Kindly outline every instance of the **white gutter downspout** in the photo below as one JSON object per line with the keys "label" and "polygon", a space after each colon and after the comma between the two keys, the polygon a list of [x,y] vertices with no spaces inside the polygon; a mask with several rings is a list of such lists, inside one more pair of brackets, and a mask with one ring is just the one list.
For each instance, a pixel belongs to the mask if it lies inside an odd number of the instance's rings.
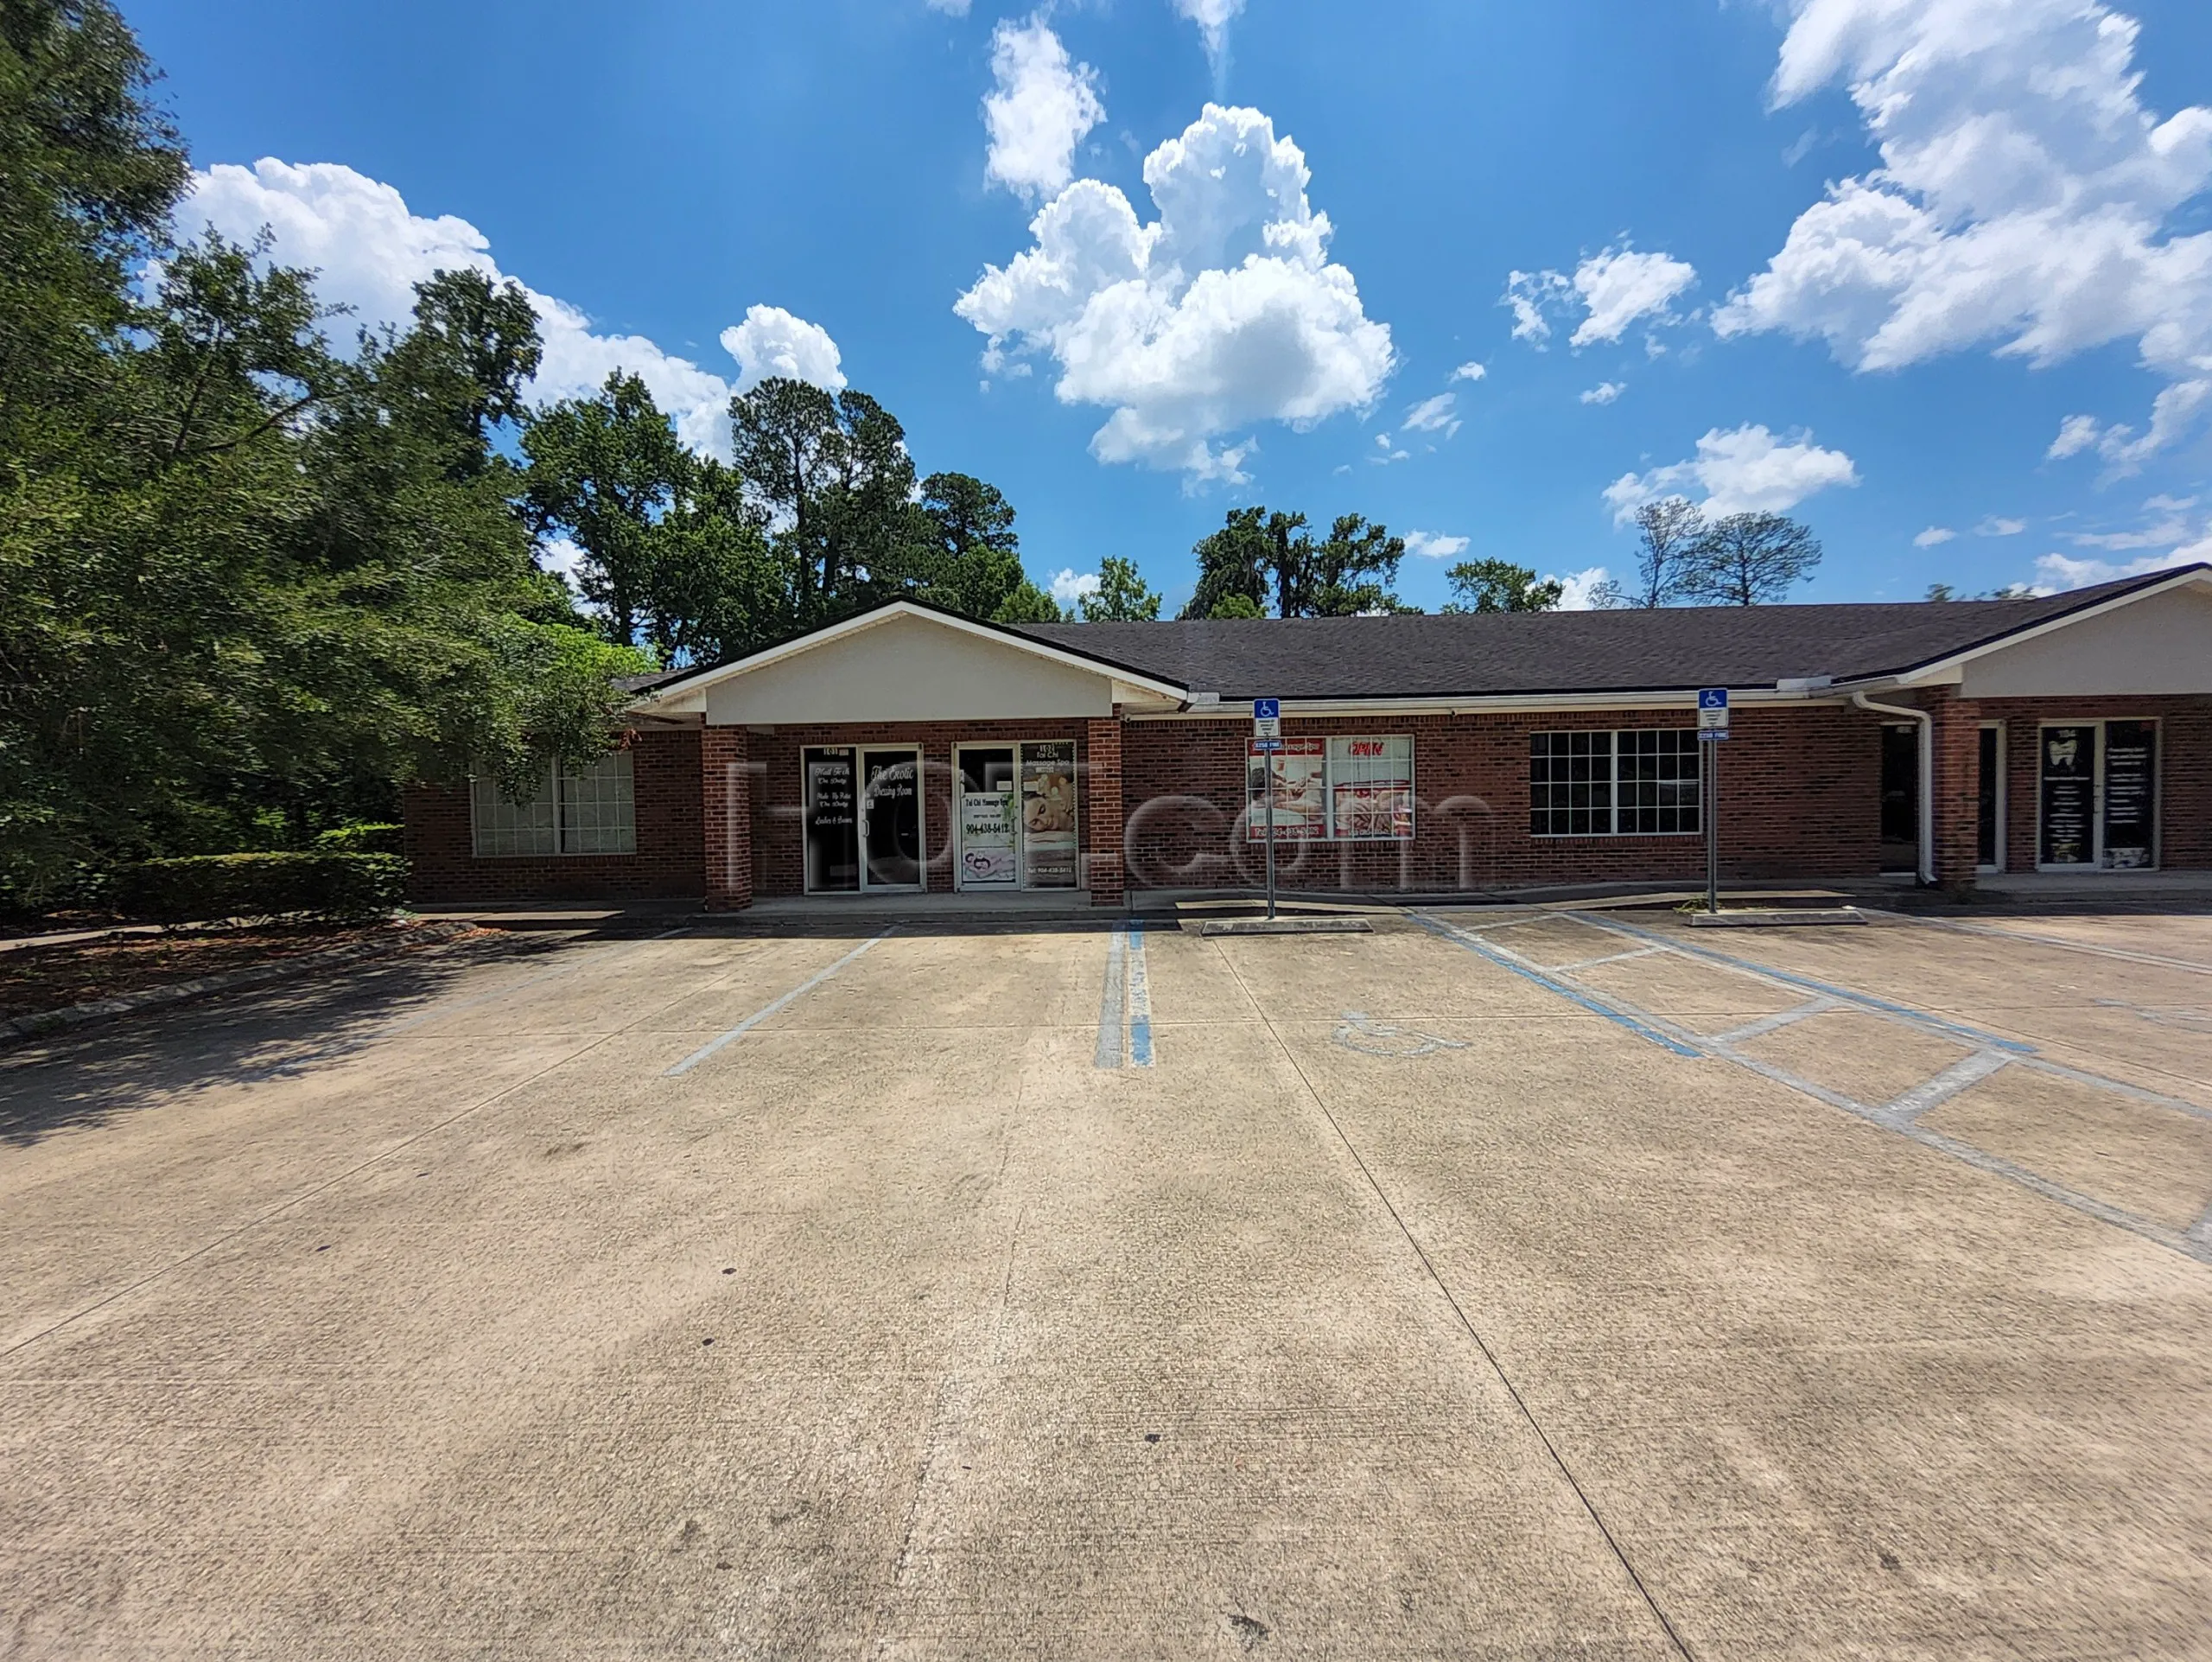
{"label": "white gutter downspout", "polygon": [[1856,706],[1873,713],[1910,719],[1918,724],[1919,789],[1918,793],[1918,881],[1925,887],[1935,887],[1933,839],[1934,775],[1932,716],[1922,709],[1876,703],[1863,691],[1853,691],[1852,700]]}

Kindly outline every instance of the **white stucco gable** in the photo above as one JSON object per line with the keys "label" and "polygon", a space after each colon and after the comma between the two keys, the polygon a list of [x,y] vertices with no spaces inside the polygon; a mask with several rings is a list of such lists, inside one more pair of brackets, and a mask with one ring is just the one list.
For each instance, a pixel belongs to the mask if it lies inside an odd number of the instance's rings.
{"label": "white stucco gable", "polygon": [[900,602],[672,685],[639,706],[661,715],[702,714],[710,726],[1105,717],[1123,708],[1174,709],[1183,701],[1181,690],[986,625]]}

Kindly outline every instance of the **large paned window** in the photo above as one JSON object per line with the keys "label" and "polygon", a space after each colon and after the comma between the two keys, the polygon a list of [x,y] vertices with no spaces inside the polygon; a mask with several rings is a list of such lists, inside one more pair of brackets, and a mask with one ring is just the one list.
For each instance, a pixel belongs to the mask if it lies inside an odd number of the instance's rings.
{"label": "large paned window", "polygon": [[1414,742],[1408,735],[1290,739],[1272,755],[1254,749],[1248,754],[1247,841],[1262,843],[1267,837],[1268,780],[1274,780],[1273,818],[1276,841],[1411,841],[1414,835]]}
{"label": "large paned window", "polygon": [[479,773],[471,780],[472,848],[476,857],[543,856],[558,855],[630,854],[636,850],[633,768],[630,752],[618,749],[576,773],[550,766],[537,793],[526,803],[514,803],[494,776]]}
{"label": "large paned window", "polygon": [[1694,834],[1700,831],[1700,755],[1694,729],[1539,732],[1530,735],[1530,831],[1535,837]]}

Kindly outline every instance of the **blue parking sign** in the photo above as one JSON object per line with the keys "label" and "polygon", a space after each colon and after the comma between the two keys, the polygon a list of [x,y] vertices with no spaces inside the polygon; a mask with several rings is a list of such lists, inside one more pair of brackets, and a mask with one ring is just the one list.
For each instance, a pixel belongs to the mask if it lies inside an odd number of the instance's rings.
{"label": "blue parking sign", "polygon": [[1715,710],[1725,711],[1729,708],[1729,695],[1727,688],[1707,688],[1700,690],[1698,695],[1698,707],[1700,710]]}
{"label": "blue parking sign", "polygon": [[1280,720],[1280,700],[1274,698],[1255,698],[1253,707],[1253,716],[1256,721]]}

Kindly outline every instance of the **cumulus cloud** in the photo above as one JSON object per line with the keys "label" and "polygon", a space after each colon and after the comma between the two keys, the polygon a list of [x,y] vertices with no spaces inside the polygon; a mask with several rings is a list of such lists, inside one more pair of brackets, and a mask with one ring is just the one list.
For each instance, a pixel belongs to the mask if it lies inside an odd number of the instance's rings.
{"label": "cumulus cloud", "polygon": [[1563,586],[1558,609],[1565,611],[1595,609],[1611,593],[1611,580],[1608,568],[1600,565],[1563,575],[1546,574],[1541,582],[1557,581]]}
{"label": "cumulus cloud", "polygon": [[1462,421],[1455,415],[1456,394],[1447,392],[1421,401],[1408,408],[1402,418],[1402,427],[1418,431],[1443,433],[1447,438],[1458,431]]}
{"label": "cumulus cloud", "polygon": [[1641,474],[1626,473],[1604,491],[1604,498],[1613,508],[1617,523],[1626,523],[1643,503],[1675,494],[1696,496],[1707,517],[1715,519],[1740,512],[1785,512],[1819,490],[1859,483],[1854,464],[1846,453],[1815,446],[1808,433],[1783,443],[1764,425],[1748,423],[1732,430],[1710,430],[1699,440],[1694,458]]}
{"label": "cumulus cloud", "polygon": [[798,380],[836,392],[846,386],[839,350],[827,331],[780,308],[758,304],[748,308],[743,322],[725,329],[719,339],[741,367],[735,390],[742,392],[771,376]]}
{"label": "cumulus cloud", "polygon": [[1078,573],[1070,568],[1064,568],[1050,581],[1049,592],[1063,608],[1072,608],[1082,599],[1096,592],[1102,584],[1097,572]]}
{"label": "cumulus cloud", "polygon": [[1616,401],[1624,390],[1624,383],[1607,381],[1600,383],[1598,386],[1585,391],[1579,395],[1580,401],[1586,404],[1605,405]]}
{"label": "cumulus cloud", "polygon": [[1030,224],[1034,245],[985,274],[956,302],[955,311],[988,337],[984,368],[994,373],[1014,353],[1039,353],[1058,366],[1057,398],[1112,411],[1090,443],[1098,459],[1184,470],[1191,481],[1239,482],[1253,443],[1217,444],[1225,434],[1269,420],[1305,429],[1332,415],[1372,407],[1395,362],[1387,326],[1365,317],[1352,273],[1325,258],[1332,226],[1307,201],[1305,156],[1260,111],[1207,105],[1200,118],[1147,156],[1142,173],[1159,218],[1143,223],[1122,190],[1096,180],[1077,180],[1045,205]]}
{"label": "cumulus cloud", "polygon": [[1416,530],[1407,532],[1404,540],[1407,552],[1416,557],[1438,559],[1451,558],[1464,553],[1470,545],[1470,539],[1465,536],[1447,535]]}
{"label": "cumulus cloud", "polygon": [[1942,544],[1955,538],[1957,533],[1955,530],[1946,527],[1930,526],[1917,533],[1913,539],[1914,547],[1924,549]]}
{"label": "cumulus cloud", "polygon": [[1002,20],[994,30],[992,67],[996,88],[983,99],[983,114],[989,139],[986,177],[1032,201],[1065,188],[1072,176],[1076,146],[1106,115],[1096,92],[1095,72],[1087,65],[1072,62],[1062,42],[1039,14],[1022,25]]}
{"label": "cumulus cloud", "polygon": [[[221,163],[197,175],[179,221],[189,228],[209,225],[232,239],[249,240],[265,225],[274,235],[272,258],[319,270],[318,293],[327,302],[349,304],[361,324],[404,323],[411,314],[414,285],[441,270],[468,269],[504,280],[486,237],[468,221],[451,215],[424,217],[411,213],[397,190],[340,163],[291,164],[265,157],[251,168]],[[729,381],[638,335],[599,333],[580,309],[524,286],[543,336],[543,362],[528,392],[538,401],[590,394],[617,368],[639,375],[674,421],[684,443],[698,451],[726,452]],[[818,337],[834,375],[837,355],[827,335],[787,314],[757,307],[730,334],[742,334],[758,314],[768,313]]]}
{"label": "cumulus cloud", "polygon": [[1882,159],[1879,168],[1835,184],[1797,220],[1773,260],[1714,315],[1721,335],[1769,329],[1824,340],[1838,360],[1859,370],[1894,369],[1983,343],[2042,366],[2112,341],[2134,340],[2142,363],[2171,383],[2144,436],[2074,417],[2051,447],[2056,458],[2095,448],[2123,471],[2177,437],[2212,395],[2212,232],[2178,232],[2179,211],[2212,184],[2212,109],[2194,105],[2163,120],[2140,101],[2134,20],[2093,0],[1796,0],[1770,92],[1776,106],[1793,105],[1836,80],[1845,81]]}
{"label": "cumulus cloud", "polygon": [[2177,381],[2164,389],[2153,400],[2149,429],[2139,436],[2128,423],[2100,424],[2092,416],[2067,416],[2045,455],[2057,461],[2093,449],[2110,464],[2104,475],[2107,480],[2136,473],[2149,457],[2178,440],[2192,423],[2198,411],[2212,401],[2212,378]]}
{"label": "cumulus cloud", "polygon": [[1676,321],[1671,303],[1696,281],[1694,267],[1662,253],[1638,253],[1624,243],[1618,250],[1610,246],[1583,260],[1571,277],[1555,271],[1510,271],[1502,302],[1514,313],[1513,336],[1541,346],[1552,334],[1552,317],[1584,313],[1568,342],[1572,347],[1618,341],[1632,324],[1647,317],[1655,324]]}
{"label": "cumulus cloud", "polygon": [[1462,381],[1478,382],[1487,376],[1487,366],[1478,361],[1470,361],[1458,366],[1447,379],[1452,382]]}

